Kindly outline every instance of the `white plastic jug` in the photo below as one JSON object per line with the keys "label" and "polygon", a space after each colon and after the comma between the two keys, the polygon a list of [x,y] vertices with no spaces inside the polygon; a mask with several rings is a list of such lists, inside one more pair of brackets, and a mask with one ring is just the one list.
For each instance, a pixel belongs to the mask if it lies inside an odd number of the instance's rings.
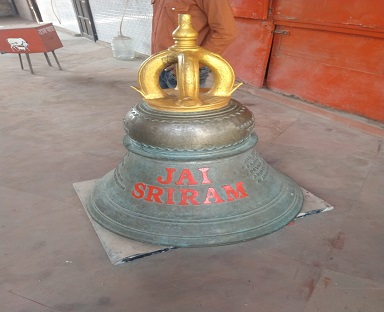
{"label": "white plastic jug", "polygon": [[111,43],[113,54],[114,57],[120,60],[131,60],[135,57],[133,48],[132,43],[132,38],[118,34],[117,36],[113,37]]}

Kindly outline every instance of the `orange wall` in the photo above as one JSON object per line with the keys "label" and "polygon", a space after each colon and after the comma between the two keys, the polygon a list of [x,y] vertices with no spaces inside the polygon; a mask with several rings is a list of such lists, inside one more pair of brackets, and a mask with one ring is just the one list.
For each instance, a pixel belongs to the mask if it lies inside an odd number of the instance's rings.
{"label": "orange wall", "polygon": [[278,30],[288,31],[287,35],[275,34],[266,84],[268,88],[286,94],[292,94],[306,100],[380,121],[384,121],[384,1],[380,0],[361,1],[357,0],[342,1],[300,0],[276,0],[273,6],[273,18]]}
{"label": "orange wall", "polygon": [[268,18],[268,12],[269,0],[229,0],[237,23],[239,34],[236,40],[224,54],[224,58],[227,59],[234,69],[237,79],[248,84],[259,87],[263,87],[264,80],[272,43],[274,26],[272,20]]}
{"label": "orange wall", "polygon": [[225,59],[229,61],[235,72],[237,79],[248,84],[258,87],[262,87],[264,83],[265,74],[268,62],[273,36],[272,32],[274,28],[272,21],[266,21],[243,18],[236,18],[239,34],[238,38],[236,40],[223,55]]}
{"label": "orange wall", "polygon": [[274,0],[269,4],[269,0],[230,0],[239,27],[239,35],[236,41],[226,52],[224,56],[231,63],[239,80],[257,87],[265,86],[277,92],[298,97],[311,102],[374,119],[384,122],[384,0],[343,0],[335,1],[313,0]]}

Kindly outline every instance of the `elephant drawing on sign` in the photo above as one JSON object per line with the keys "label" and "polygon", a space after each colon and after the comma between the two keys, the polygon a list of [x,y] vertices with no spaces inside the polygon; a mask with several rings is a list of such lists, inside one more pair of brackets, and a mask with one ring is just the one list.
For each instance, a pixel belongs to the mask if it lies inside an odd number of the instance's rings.
{"label": "elephant drawing on sign", "polygon": [[28,43],[22,38],[8,38],[6,39],[10,46],[13,51],[18,52],[25,51],[23,52],[29,51],[28,47]]}

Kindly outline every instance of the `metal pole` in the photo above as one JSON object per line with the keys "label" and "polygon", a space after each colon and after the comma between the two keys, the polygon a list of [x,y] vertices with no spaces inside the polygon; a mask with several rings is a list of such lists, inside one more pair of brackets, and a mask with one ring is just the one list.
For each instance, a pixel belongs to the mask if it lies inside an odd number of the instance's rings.
{"label": "metal pole", "polygon": [[47,53],[45,51],[44,53],[45,57],[49,66],[52,67],[52,65],[50,61]]}
{"label": "metal pole", "polygon": [[26,56],[29,66],[31,73],[31,74],[35,74],[34,73],[31,62],[30,57],[28,53],[24,53],[26,54]]}
{"label": "metal pole", "polygon": [[22,71],[24,69],[23,64],[22,58],[20,53],[18,53],[20,63]]}
{"label": "metal pole", "polygon": [[62,69],[60,65],[57,57],[53,49],[52,53],[58,66],[59,70],[63,70]]}

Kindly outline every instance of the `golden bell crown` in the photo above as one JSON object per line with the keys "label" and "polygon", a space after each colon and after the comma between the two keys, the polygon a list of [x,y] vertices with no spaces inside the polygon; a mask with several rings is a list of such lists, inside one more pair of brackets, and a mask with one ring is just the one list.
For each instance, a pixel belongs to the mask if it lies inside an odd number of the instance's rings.
{"label": "golden bell crown", "polygon": [[[139,88],[132,87],[141,94],[149,106],[158,110],[178,112],[194,112],[217,109],[226,106],[230,99],[232,94],[241,84],[234,85],[235,79],[234,71],[228,62],[219,55],[209,51],[197,45],[196,41],[199,34],[192,28],[191,16],[188,14],[180,14],[178,17],[178,28],[172,33],[175,44],[166,50],[160,52],[153,55],[143,62],[138,72],[138,76]],[[177,87],[174,89],[161,89],[159,82],[159,77],[162,70],[172,64],[176,64]],[[200,88],[199,83],[199,70],[200,64],[207,66],[211,71],[213,75],[213,85],[209,88]]]}

